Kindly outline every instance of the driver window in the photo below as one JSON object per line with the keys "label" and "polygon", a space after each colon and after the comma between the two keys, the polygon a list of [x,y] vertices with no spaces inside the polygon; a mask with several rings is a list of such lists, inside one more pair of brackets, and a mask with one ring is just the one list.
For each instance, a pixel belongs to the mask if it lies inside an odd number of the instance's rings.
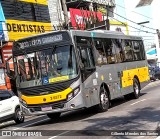
{"label": "driver window", "polygon": [[92,46],[92,42],[91,38],[87,37],[83,37],[77,36],[76,39],[77,47],[78,45],[79,50],[78,50],[80,55],[81,61],[83,64],[85,68],[94,68],[95,66],[95,62],[93,53],[94,49]]}
{"label": "driver window", "polygon": [[95,66],[93,54],[91,48],[81,48],[81,56],[82,62],[86,68],[94,68]]}

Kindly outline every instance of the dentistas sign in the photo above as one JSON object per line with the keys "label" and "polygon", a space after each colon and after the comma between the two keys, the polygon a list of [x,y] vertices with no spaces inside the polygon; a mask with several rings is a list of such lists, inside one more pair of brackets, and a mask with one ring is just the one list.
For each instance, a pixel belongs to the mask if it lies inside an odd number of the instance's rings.
{"label": "dentistas sign", "polygon": [[8,33],[10,40],[16,40],[26,37],[31,36],[37,34],[43,33],[51,31],[53,31],[51,24],[51,23],[35,22],[27,21],[11,20],[6,20],[6,24],[8,32]]}

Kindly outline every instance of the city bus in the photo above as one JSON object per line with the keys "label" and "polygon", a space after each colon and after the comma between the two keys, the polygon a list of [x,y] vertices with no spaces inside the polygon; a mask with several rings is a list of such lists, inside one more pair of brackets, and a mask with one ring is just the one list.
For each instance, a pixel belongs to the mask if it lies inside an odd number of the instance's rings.
{"label": "city bus", "polygon": [[103,112],[107,111],[110,105],[110,101],[116,98],[123,96],[126,98],[139,98],[141,89],[146,85],[147,85],[150,79],[149,74],[148,65],[144,48],[143,42],[141,37],[131,36],[127,36],[122,33],[101,30],[89,31],[71,30],[69,31],[56,31],[29,37],[15,41],[13,45],[13,51],[14,72],[10,70],[9,64],[6,64],[7,72],[8,75],[16,80],[16,84],[21,105],[22,112],[26,115],[37,115],[46,114],[50,118],[55,119],[60,117],[61,113],[85,108],[95,107],[94,110],[99,112]]}

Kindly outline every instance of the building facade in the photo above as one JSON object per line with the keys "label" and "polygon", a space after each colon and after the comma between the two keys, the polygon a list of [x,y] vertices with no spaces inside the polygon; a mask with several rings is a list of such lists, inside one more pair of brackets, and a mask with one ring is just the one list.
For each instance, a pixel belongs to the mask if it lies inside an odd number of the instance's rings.
{"label": "building facade", "polygon": [[[138,1],[136,7],[139,9],[143,9],[143,13],[141,12],[142,14],[147,15],[147,17],[146,21],[149,21],[150,23],[151,24],[146,24],[146,26],[148,26],[152,28],[153,29],[147,29],[145,28],[146,31],[151,32],[146,34],[150,34],[147,36],[151,36],[152,34],[152,38],[150,40],[153,41],[154,42],[156,47],[156,52],[158,52],[154,55],[152,55],[156,58],[155,59],[156,62],[160,62],[160,36],[158,39],[158,33],[157,35],[156,29],[160,30],[160,17],[156,14],[160,12],[160,8],[159,10],[160,5],[160,1],[158,0],[136,0]],[[149,42],[149,40],[145,38],[146,41]],[[152,50],[152,49],[153,48],[149,49]],[[151,45],[153,45],[152,43]],[[144,31],[144,28],[143,29]]]}
{"label": "building facade", "polygon": [[63,14],[62,16],[63,12],[62,11],[61,0],[48,0],[48,5],[49,11],[51,22],[53,27],[56,28],[56,27],[61,25],[63,22],[63,18],[62,20]]}
{"label": "building facade", "polygon": [[[158,0],[153,0],[151,4],[152,12],[153,24],[153,28],[158,29],[160,30],[160,17],[156,14],[160,12],[160,1]],[[159,39],[157,33],[155,36],[155,41],[156,45],[157,53],[158,62],[160,62],[160,37]]]}

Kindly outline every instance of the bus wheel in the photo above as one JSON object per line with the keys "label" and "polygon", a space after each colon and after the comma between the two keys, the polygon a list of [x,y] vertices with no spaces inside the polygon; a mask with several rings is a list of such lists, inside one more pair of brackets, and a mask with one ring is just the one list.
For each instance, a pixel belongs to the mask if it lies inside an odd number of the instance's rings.
{"label": "bus wheel", "polygon": [[103,87],[101,87],[99,96],[100,102],[97,106],[96,104],[96,108],[98,112],[104,112],[108,110],[109,106],[110,103],[108,94],[105,88]]}
{"label": "bus wheel", "polygon": [[132,95],[134,99],[138,99],[140,95],[140,86],[139,81],[135,78],[134,77],[133,83],[133,87],[134,93],[133,91]]}
{"label": "bus wheel", "polygon": [[48,113],[47,115],[50,119],[57,120],[60,118],[61,113]]}

